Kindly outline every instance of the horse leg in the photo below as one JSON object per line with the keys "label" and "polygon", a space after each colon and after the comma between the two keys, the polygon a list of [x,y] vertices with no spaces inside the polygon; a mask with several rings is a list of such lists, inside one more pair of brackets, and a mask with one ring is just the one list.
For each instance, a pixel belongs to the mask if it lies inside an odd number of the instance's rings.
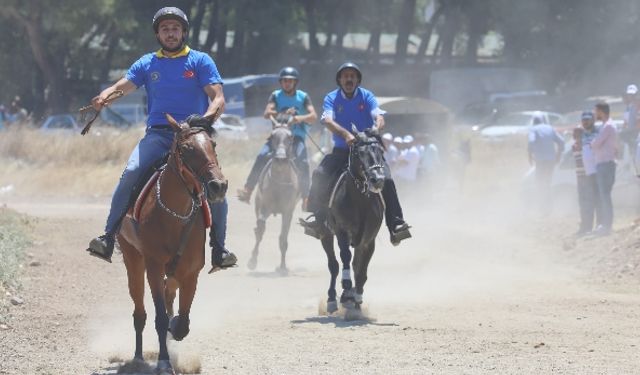
{"label": "horse leg", "polygon": [[164,299],[164,265],[157,262],[147,261],[146,267],[147,269],[147,278],[154,304],[156,316],[155,319],[155,327],[157,332],[159,343],[159,349],[157,369],[158,373],[174,374],[170,363],[166,340],[169,320]]}
{"label": "horse leg", "polygon": [[171,319],[174,315],[174,310],[173,306],[176,295],[176,290],[178,289],[179,285],[178,281],[173,277],[165,279],[164,296],[165,294],[165,303],[168,317]]}
{"label": "horse leg", "polygon": [[178,315],[172,318],[170,322],[170,331],[173,337],[176,341],[180,341],[188,335],[190,322],[189,318],[190,310],[194,298],[197,285],[198,272],[194,272],[193,274],[187,275],[181,283],[179,297],[179,308]]}
{"label": "horse leg", "polygon": [[337,236],[339,248],[340,248],[340,257],[343,265],[342,278],[342,287],[343,291],[340,300],[340,302],[344,307],[351,308],[355,301],[353,295],[351,275],[351,264],[352,256],[350,248],[349,237],[346,232],[339,232]]}
{"label": "horse leg", "polygon": [[145,272],[144,259],[140,253],[129,244],[120,238],[119,242],[127,272],[129,293],[134,303],[133,322],[136,338],[136,343],[134,359],[143,361],[142,344],[142,335],[145,325],[147,316],[144,306],[144,278]]}
{"label": "horse leg", "polygon": [[254,230],[256,241],[253,249],[252,254],[247,266],[250,270],[254,270],[257,265],[257,260],[259,245],[263,237],[266,227],[266,218],[260,215],[257,219],[256,223],[256,227]]}
{"label": "horse leg", "polygon": [[363,287],[367,280],[367,269],[375,249],[375,240],[372,240],[370,244],[357,248],[355,252],[354,262],[355,280],[355,299],[356,307],[359,308],[363,301],[362,294],[363,296]]}
{"label": "horse leg", "polygon": [[278,269],[279,272],[284,273],[288,272],[286,265],[286,255],[288,248],[288,235],[290,228],[293,214],[292,210],[287,212],[282,215],[281,232],[279,237],[279,241],[281,256],[281,263]]}
{"label": "horse leg", "polygon": [[333,236],[327,235],[322,238],[321,242],[327,256],[328,260],[328,266],[330,273],[330,286],[328,290],[327,311],[330,314],[337,311],[336,290],[335,291],[336,281],[339,271],[339,264],[335,255],[334,246],[333,240],[334,240]]}

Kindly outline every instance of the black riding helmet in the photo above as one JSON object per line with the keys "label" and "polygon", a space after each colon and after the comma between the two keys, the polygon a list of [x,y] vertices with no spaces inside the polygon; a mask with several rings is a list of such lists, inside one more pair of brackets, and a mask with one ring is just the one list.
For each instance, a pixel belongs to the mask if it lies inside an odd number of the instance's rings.
{"label": "black riding helmet", "polygon": [[170,19],[175,19],[181,23],[185,32],[188,32],[189,28],[189,22],[187,17],[185,13],[180,9],[176,7],[163,7],[156,12],[153,18],[152,26],[156,35],[158,32],[159,23],[163,20]]}
{"label": "black riding helmet", "polygon": [[345,69],[349,68],[353,69],[357,72],[358,80],[358,85],[360,85],[362,81],[362,73],[359,67],[355,63],[351,62],[347,62],[342,64],[339,68],[336,73],[336,82],[338,86],[340,86],[339,79],[341,72]]}
{"label": "black riding helmet", "polygon": [[295,68],[288,66],[283,68],[282,68],[279,73],[279,79],[288,78],[299,80],[299,72]]}

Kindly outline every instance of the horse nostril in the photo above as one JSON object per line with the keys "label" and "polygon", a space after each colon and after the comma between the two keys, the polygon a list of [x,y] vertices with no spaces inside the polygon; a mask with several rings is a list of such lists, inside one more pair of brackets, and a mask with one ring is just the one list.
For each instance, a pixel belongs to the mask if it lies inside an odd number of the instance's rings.
{"label": "horse nostril", "polygon": [[207,188],[210,193],[214,195],[225,195],[228,187],[228,181],[212,180],[207,183]]}
{"label": "horse nostril", "polygon": [[221,189],[221,185],[218,181],[212,180],[207,183],[207,187],[210,192],[214,193],[218,193]]}

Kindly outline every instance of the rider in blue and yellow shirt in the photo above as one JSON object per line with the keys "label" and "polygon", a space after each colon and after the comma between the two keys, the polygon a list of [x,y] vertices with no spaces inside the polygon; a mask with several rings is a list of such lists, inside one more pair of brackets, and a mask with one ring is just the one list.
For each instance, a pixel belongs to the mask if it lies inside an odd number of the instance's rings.
{"label": "rider in blue and yellow shirt", "polygon": [[[273,91],[269,98],[264,114],[265,118],[275,117],[282,112],[293,116],[291,130],[294,137],[293,141],[294,161],[297,171],[300,193],[304,205],[309,193],[309,165],[305,141],[311,124],[317,120],[317,115],[310,98],[306,92],[296,89],[300,74],[294,67],[284,67],[279,74],[280,89]],[[249,204],[252,191],[257,184],[261,171],[266,166],[272,151],[268,140],[260,151],[252,168],[245,184],[244,189],[238,190],[238,199]]]}
{"label": "rider in blue and yellow shirt", "polygon": [[[189,21],[183,11],[174,7],[165,7],[155,13],[152,24],[157,39],[161,47],[157,52],[145,54],[130,67],[124,78],[104,90],[91,101],[95,109],[99,110],[106,105],[106,99],[113,93],[121,89],[125,95],[134,91],[140,86],[144,86],[147,93],[148,116],[146,132],[130,156],[125,169],[113,194],[110,210],[105,229],[105,234],[92,240],[87,250],[93,255],[110,262],[113,251],[115,236],[128,209],[132,192],[141,186],[146,173],[150,168],[169,153],[174,137],[174,132],[165,118],[165,113],[171,114],[179,122],[196,113],[196,121],[211,122],[224,111],[225,102],[222,87],[223,82],[213,60],[205,53],[190,49],[186,44],[189,26]],[[211,205],[213,224],[210,235],[213,265],[224,268],[234,265],[237,261],[235,255],[224,248],[226,229],[227,201]]]}
{"label": "rider in blue and yellow shirt", "polygon": [[[340,66],[336,74],[336,82],[339,88],[327,94],[324,99],[323,112],[321,120],[333,134],[334,148],[331,154],[327,154],[313,174],[312,184],[307,207],[308,211],[314,213],[315,220],[302,221],[306,233],[320,239],[322,231],[321,226],[325,224],[327,215],[330,191],[340,174],[347,166],[349,155],[349,147],[355,140],[355,136],[351,133],[352,125],[356,127],[358,131],[374,128],[379,132],[384,128],[384,111],[379,108],[377,100],[372,92],[360,86],[362,79],[362,74],[359,67],[355,63],[348,62]],[[385,165],[385,182],[382,193],[385,203],[385,220],[389,230],[392,244],[397,245],[403,240],[411,237],[409,226],[404,220],[395,185],[390,175],[388,166]]]}

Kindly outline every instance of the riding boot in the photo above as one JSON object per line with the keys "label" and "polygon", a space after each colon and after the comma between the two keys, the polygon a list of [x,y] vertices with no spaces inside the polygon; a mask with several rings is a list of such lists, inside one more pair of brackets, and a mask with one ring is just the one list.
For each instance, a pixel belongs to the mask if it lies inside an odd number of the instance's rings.
{"label": "riding boot", "polygon": [[105,234],[94,239],[90,242],[89,246],[86,250],[89,254],[98,258],[106,261],[112,264],[111,258],[113,253],[115,242],[115,236],[109,233],[105,233]]}
{"label": "riding boot", "polygon": [[216,237],[215,230],[212,228],[210,232],[211,258],[212,269],[208,272],[210,273],[236,266],[237,262],[237,258],[235,254],[231,252],[224,247],[220,245]]}
{"label": "riding boot", "polygon": [[386,205],[385,212],[385,220],[390,233],[390,238],[392,245],[397,246],[401,241],[413,237],[409,231],[410,227],[403,218],[403,213],[398,198],[394,182],[391,178],[386,179],[382,193]]}
{"label": "riding boot", "polygon": [[257,184],[258,184],[260,176],[264,168],[268,162],[270,158],[270,147],[268,141],[261,149],[258,155],[255,160],[248,177],[247,178],[244,189],[237,191],[239,200],[248,204],[250,201],[251,194]]}
{"label": "riding boot", "polygon": [[227,207],[225,202],[213,204],[212,207],[212,214],[213,224],[210,230],[211,261],[212,267],[209,273],[235,266],[237,262],[237,258],[235,254],[226,249],[224,245],[225,240]]}
{"label": "riding boot", "polygon": [[318,239],[322,239],[328,232],[328,228],[326,226],[326,218],[327,216],[326,209],[320,209],[305,219],[300,218],[299,223],[304,229],[304,233]]}

